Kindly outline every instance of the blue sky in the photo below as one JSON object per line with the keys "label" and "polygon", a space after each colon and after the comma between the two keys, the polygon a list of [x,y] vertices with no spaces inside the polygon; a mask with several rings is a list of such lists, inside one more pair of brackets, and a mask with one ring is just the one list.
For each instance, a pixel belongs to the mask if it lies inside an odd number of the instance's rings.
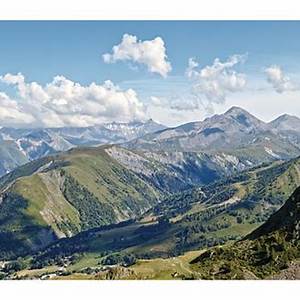
{"label": "blue sky", "polygon": [[252,72],[255,65],[267,65],[276,62],[293,71],[300,62],[300,41],[298,37],[300,30],[300,22],[266,22],[256,21],[252,22],[204,21],[187,22],[155,21],[151,22],[133,21],[110,21],[101,21],[72,22],[68,21],[40,22],[18,22],[12,21],[10,22],[0,22],[1,39],[0,56],[0,72],[23,72],[31,79],[46,82],[56,75],[61,73],[77,81],[88,83],[93,80],[102,81],[109,78],[118,81],[154,77],[144,72],[130,72],[125,64],[119,64],[117,68],[113,68],[101,61],[101,55],[111,50],[112,46],[119,43],[124,32],[135,35],[142,40],[150,40],[158,36],[162,37],[165,42],[169,59],[172,63],[173,67],[172,75],[183,75],[189,57],[198,57],[202,64],[210,64],[215,57],[223,59],[235,53],[249,53],[249,68]]}
{"label": "blue sky", "polygon": [[[198,71],[213,64],[214,58],[219,58],[222,63],[234,54],[248,54],[245,62],[236,64],[233,69],[228,71],[243,74],[247,77],[247,87],[232,92],[230,87],[221,101],[213,101],[213,107],[199,107],[193,110],[187,111],[154,107],[147,107],[147,117],[172,125],[203,118],[213,112],[221,112],[233,104],[242,106],[257,114],[263,119],[268,120],[278,115],[281,111],[300,115],[300,106],[295,104],[299,97],[298,88],[287,88],[278,93],[265,77],[264,69],[275,64],[287,75],[283,78],[294,81],[293,87],[299,78],[300,56],[300,22],[268,22],[256,21],[252,22],[180,21],[131,21],[100,21],[72,22],[68,21],[42,22],[0,22],[1,41],[0,52],[0,75],[13,74],[21,72],[25,77],[27,82],[35,81],[43,86],[52,81],[54,76],[61,75],[84,86],[94,82],[101,84],[107,79],[124,89],[133,89],[141,102],[148,106],[153,96],[163,99],[163,103],[175,101],[184,103],[185,99],[189,99],[194,82],[185,76],[189,58],[195,57],[199,64]],[[156,72],[150,72],[144,64],[131,61],[119,60],[113,63],[105,63],[102,57],[103,53],[112,53],[112,47],[121,43],[123,34],[135,35],[139,41],[150,41],[158,37],[163,40],[168,61],[173,68],[165,78]],[[18,93],[9,85],[1,82],[0,90],[18,101]],[[274,110],[270,106],[270,102],[258,105],[261,101],[255,100],[251,105],[251,98],[263,99],[263,97],[274,99]],[[287,107],[281,104],[288,98],[294,106]]]}

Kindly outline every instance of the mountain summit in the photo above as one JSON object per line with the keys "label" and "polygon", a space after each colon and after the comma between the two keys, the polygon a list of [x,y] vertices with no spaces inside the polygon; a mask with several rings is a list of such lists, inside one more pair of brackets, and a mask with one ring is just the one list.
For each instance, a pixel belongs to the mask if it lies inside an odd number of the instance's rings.
{"label": "mountain summit", "polygon": [[286,139],[290,142],[300,147],[300,120],[298,117],[289,115],[288,114],[284,114],[268,124],[282,137]]}
{"label": "mountain summit", "polygon": [[300,130],[300,118],[298,118],[298,117],[286,114],[283,115],[277,118],[271,122],[270,123],[271,126],[281,131],[286,131],[290,130],[292,131],[296,130]]}
{"label": "mountain summit", "polygon": [[159,151],[184,151],[197,152],[201,151],[208,152],[221,152],[229,154],[240,155],[250,161],[267,161],[271,159],[284,159],[289,157],[290,153],[299,153],[300,137],[300,127],[296,126],[294,130],[287,133],[279,130],[272,123],[268,124],[260,120],[242,108],[234,106],[223,114],[215,115],[209,117],[202,121],[189,123],[173,128],[168,128],[164,130],[149,134],[128,143],[128,147],[144,150]]}
{"label": "mountain summit", "polygon": [[249,112],[242,108],[237,106],[233,106],[225,112],[224,115],[230,115],[234,116],[242,114],[247,115],[252,115]]}
{"label": "mountain summit", "polygon": [[245,110],[239,107],[234,106],[231,108],[226,112],[225,112],[224,116],[233,118],[235,120],[240,124],[246,127],[254,127],[257,129],[262,130],[266,130],[268,129],[266,123],[265,123],[254,116]]}

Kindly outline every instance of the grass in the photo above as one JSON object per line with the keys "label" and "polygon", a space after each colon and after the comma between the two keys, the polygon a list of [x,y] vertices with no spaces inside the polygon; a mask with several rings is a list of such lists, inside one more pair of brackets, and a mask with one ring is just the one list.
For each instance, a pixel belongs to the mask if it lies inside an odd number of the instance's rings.
{"label": "grass", "polygon": [[46,226],[47,225],[45,221],[42,217],[40,212],[42,211],[45,205],[46,195],[47,191],[46,187],[41,180],[41,179],[36,173],[32,176],[28,177],[24,177],[21,179],[17,180],[13,187],[13,192],[23,196],[24,198],[28,200],[28,207],[26,208],[26,212],[28,216],[32,217],[38,224]]}
{"label": "grass", "polygon": [[84,254],[78,261],[73,264],[69,265],[66,269],[71,272],[78,271],[82,270],[82,269],[90,267],[94,267],[98,266],[99,261],[101,260],[101,256],[99,256],[99,253],[87,253],[89,254]]}
{"label": "grass", "polygon": [[221,229],[217,231],[212,233],[212,236],[221,237],[227,236],[229,235],[244,236],[251,232],[258,227],[261,223],[252,224],[246,223],[242,224],[236,224],[229,227],[230,228]]}
{"label": "grass", "polygon": [[[184,277],[189,277],[194,273],[189,263],[203,252],[203,250],[199,251],[192,251],[188,252],[183,255],[166,259],[161,259],[161,258],[145,260],[139,260],[133,265],[127,268],[135,273],[132,277],[129,275],[127,279],[137,279],[166,280],[181,279]],[[54,278],[56,279],[79,280],[97,279],[97,275],[91,275],[87,274],[79,273],[79,271],[85,268],[92,267],[97,267],[99,258],[97,258],[97,254],[89,254],[81,259],[79,262],[67,268],[68,271],[74,272],[73,274],[66,276]]]}
{"label": "grass", "polygon": [[[7,187],[6,193],[22,198],[25,204],[14,223],[18,225],[20,229],[28,225],[24,220],[31,219],[30,225],[34,225],[44,228],[50,228],[57,237],[68,237],[76,234],[83,229],[89,229],[96,226],[92,222],[82,223],[86,220],[81,218],[83,209],[91,211],[95,207],[101,207],[95,215],[100,217],[108,224],[118,222],[139,216],[145,211],[158,202],[160,194],[151,184],[140,178],[132,172],[125,168],[113,159],[102,148],[86,149],[74,149],[68,152],[36,161],[22,167],[3,179],[3,188]],[[85,206],[74,206],[74,201],[69,201],[64,194],[65,175],[72,176],[78,183],[78,190],[84,191],[76,202],[85,201]],[[22,240],[32,240],[32,236],[26,236],[25,231]],[[40,232],[36,230],[37,237]],[[39,171],[44,167],[44,171]],[[95,205],[95,200],[99,205]],[[6,220],[2,212],[4,220]]]}
{"label": "grass", "polygon": [[41,276],[47,273],[55,273],[58,269],[60,267],[56,266],[48,266],[46,267],[41,269],[37,269],[27,270],[29,269],[19,271],[15,273],[15,277],[21,278],[36,278]]}
{"label": "grass", "polygon": [[120,205],[123,198],[129,196],[137,201],[143,202],[137,188],[143,190],[154,199],[160,195],[150,186],[138,178],[137,176],[130,172],[132,181],[130,182],[125,182],[121,180],[123,175],[129,171],[125,169],[115,161],[110,158],[104,151],[102,151],[96,155],[91,155],[85,154],[77,155],[71,158],[71,166],[67,167],[67,171],[81,184],[89,189],[94,195],[98,196],[101,201],[105,201],[109,203],[115,202],[113,203]]}
{"label": "grass", "polygon": [[[57,175],[54,170],[47,173],[34,174],[31,176],[23,177],[17,180],[13,187],[13,191],[27,200],[28,204],[25,213],[37,223],[42,226],[51,226],[54,232],[61,237],[68,236],[72,233],[77,233],[80,229],[78,212],[66,201],[59,188],[59,183],[54,180]],[[72,224],[73,227],[67,227],[67,224]],[[74,227],[78,229],[72,232]],[[63,228],[62,224],[66,224]]]}
{"label": "grass", "polygon": [[134,271],[134,272],[139,279],[149,279],[166,280],[170,280],[178,278],[179,280],[183,276],[188,277],[192,275],[193,273],[189,263],[191,261],[198,256],[204,251],[202,250],[198,251],[192,251],[188,252],[183,255],[166,259],[160,259],[140,260],[129,268]]}

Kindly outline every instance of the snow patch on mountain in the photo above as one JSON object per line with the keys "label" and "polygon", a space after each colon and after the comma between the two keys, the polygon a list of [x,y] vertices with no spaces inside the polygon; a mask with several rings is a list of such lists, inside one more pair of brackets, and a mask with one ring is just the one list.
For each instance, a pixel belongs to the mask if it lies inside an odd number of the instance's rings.
{"label": "snow patch on mountain", "polygon": [[274,153],[272,149],[268,147],[266,147],[264,148],[266,153],[267,153],[273,157],[277,159],[280,159],[281,157],[281,156],[275,153]]}
{"label": "snow patch on mountain", "polygon": [[241,163],[239,159],[236,157],[235,156],[223,153],[221,153],[212,157],[212,161],[213,161],[222,167],[226,167],[228,164],[229,163],[235,166],[237,166]]}

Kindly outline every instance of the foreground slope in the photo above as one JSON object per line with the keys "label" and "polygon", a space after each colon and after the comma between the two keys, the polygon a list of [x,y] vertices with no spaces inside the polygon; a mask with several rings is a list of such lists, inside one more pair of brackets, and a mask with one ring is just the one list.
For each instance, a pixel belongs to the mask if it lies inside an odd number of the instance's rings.
{"label": "foreground slope", "polygon": [[[286,273],[286,269],[292,269],[300,258],[300,188],[298,188],[282,207],[267,220],[264,224],[240,241],[230,246],[208,250],[192,261],[194,271],[197,272],[199,278],[214,279],[263,278],[274,275],[278,273]],[[292,275],[297,277],[289,279],[300,279],[299,269],[298,273],[293,272]],[[290,277],[285,274],[286,278]]]}

